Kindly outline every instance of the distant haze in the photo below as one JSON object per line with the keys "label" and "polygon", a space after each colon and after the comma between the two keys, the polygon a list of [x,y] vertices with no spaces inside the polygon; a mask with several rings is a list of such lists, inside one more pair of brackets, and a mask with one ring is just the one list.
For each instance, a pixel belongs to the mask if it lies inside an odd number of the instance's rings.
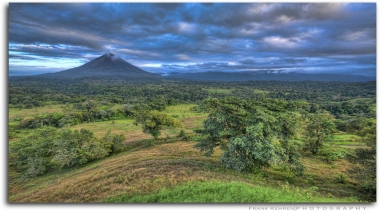
{"label": "distant haze", "polygon": [[174,72],[187,73],[215,71],[229,72],[246,71],[263,71],[275,73],[282,72],[348,74],[376,76],[376,3],[220,3],[216,4],[206,3],[107,3],[103,4],[93,3],[9,3],[9,75],[31,75],[61,71],[76,67],[109,52],[146,71],[163,74]]}

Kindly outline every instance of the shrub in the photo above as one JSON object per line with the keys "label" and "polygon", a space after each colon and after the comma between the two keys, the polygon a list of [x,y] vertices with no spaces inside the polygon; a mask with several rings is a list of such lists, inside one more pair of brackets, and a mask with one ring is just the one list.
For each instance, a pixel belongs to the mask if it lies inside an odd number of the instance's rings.
{"label": "shrub", "polygon": [[29,177],[34,177],[42,174],[54,168],[53,162],[50,162],[53,156],[52,150],[54,141],[58,136],[56,128],[46,127],[42,129],[37,129],[33,131],[31,135],[20,140],[15,142],[10,142],[10,164],[16,167],[17,170],[22,173],[22,176]]}
{"label": "shrub", "polygon": [[44,127],[44,128],[33,131],[31,135],[21,139],[21,140],[10,143],[10,165],[14,166],[18,172],[20,172],[23,177],[35,177],[57,169],[79,166],[89,162],[103,158],[111,154],[124,150],[124,141],[125,139],[123,135],[111,134],[110,131],[101,139],[96,138],[92,132],[84,129],[72,131],[68,129],[64,129],[61,133],[58,133],[57,129],[50,127]]}

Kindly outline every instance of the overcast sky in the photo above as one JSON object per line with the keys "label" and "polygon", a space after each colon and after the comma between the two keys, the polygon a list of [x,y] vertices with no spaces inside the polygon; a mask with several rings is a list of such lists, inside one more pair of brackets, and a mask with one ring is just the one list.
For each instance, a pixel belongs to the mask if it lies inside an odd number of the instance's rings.
{"label": "overcast sky", "polygon": [[159,3],[155,4],[139,3],[103,4],[98,3],[74,4],[65,4],[9,3],[9,75],[29,75],[60,71],[81,65],[110,51],[130,63],[148,71],[161,73],[170,72],[232,71],[256,71],[263,70],[277,72],[333,73],[348,73],[375,76],[376,72],[376,3],[363,4],[289,3],[253,3],[189,4]]}

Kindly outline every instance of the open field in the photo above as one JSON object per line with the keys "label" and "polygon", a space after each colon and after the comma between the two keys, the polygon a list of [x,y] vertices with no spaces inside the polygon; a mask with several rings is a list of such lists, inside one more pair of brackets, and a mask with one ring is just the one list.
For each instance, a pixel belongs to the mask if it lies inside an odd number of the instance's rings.
{"label": "open field", "polygon": [[207,88],[209,89],[205,89],[210,93],[218,93],[231,94],[233,89],[229,89],[213,88]]}
{"label": "open field", "polygon": [[356,135],[341,133],[337,134],[334,134],[333,137],[332,136],[334,142],[345,141],[349,142],[353,142],[357,141],[360,137]]}
{"label": "open field", "polygon": [[[136,126],[133,119],[128,118],[128,119],[117,120],[113,120],[98,122],[85,123],[77,125],[70,127],[72,129],[79,130],[83,128],[91,131],[95,133],[98,137],[105,135],[109,129],[114,133],[119,134],[124,134],[128,142],[136,140],[148,139],[152,137],[151,136],[142,132],[141,125]],[[202,126],[202,121],[206,118],[207,114],[203,113],[198,113],[189,109],[197,105],[193,104],[180,104],[182,105],[170,106],[163,112],[176,118],[180,120],[183,124],[183,128],[186,133],[193,133],[193,129],[197,128]],[[178,134],[171,134],[165,131],[160,137],[163,138],[167,136],[166,134],[173,136]]]}
{"label": "open field", "polygon": [[43,113],[44,114],[58,112],[64,111],[64,108],[68,105],[61,104],[57,104],[59,105],[52,105],[41,107],[32,108],[28,109],[12,108],[9,109],[9,119],[11,120],[15,118],[19,118],[30,117],[34,116],[34,115]]}

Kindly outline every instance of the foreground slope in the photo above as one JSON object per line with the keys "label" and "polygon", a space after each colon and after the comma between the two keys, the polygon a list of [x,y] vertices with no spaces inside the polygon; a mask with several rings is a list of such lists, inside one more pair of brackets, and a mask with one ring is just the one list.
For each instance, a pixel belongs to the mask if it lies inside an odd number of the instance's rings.
{"label": "foreground slope", "polygon": [[[353,184],[335,184],[333,174],[329,177],[314,174],[321,171],[331,171],[330,166],[316,160],[305,161],[318,164],[318,171],[311,168],[305,173],[312,176],[317,183],[327,184],[325,189],[322,184],[318,184],[319,188],[333,194],[322,194],[314,189],[314,185],[299,181],[299,185],[304,187],[303,189],[295,188],[284,181],[287,177],[280,171],[271,171],[267,178],[260,175],[240,173],[224,169],[218,160],[222,152],[218,150],[212,157],[205,157],[197,150],[193,148],[194,142],[185,142],[174,139],[162,139],[154,146],[146,146],[144,141],[137,141],[130,145],[130,150],[114,156],[93,163],[81,168],[65,170],[61,172],[52,173],[35,178],[20,180],[13,180],[10,174],[9,197],[9,202],[146,202],[161,201],[162,194],[170,196],[166,200],[173,202],[180,200],[190,202],[220,202],[216,196],[224,195],[225,200],[240,199],[236,195],[243,194],[246,202],[261,202],[265,201],[274,202],[289,201],[318,202],[331,202],[356,201],[352,198],[348,198]],[[194,193],[192,197],[185,199],[171,198],[170,195],[180,191],[184,184],[189,193]],[[202,189],[206,196],[205,200],[196,197],[197,192]],[[280,196],[285,194],[289,197],[270,199],[274,194]],[[150,194],[159,194],[159,198],[151,198]],[[308,198],[298,198],[301,194],[308,195]],[[234,189],[242,191],[247,190],[247,192],[235,193]],[[332,182],[336,193],[331,190]],[[214,199],[206,199],[211,196],[215,195]],[[346,162],[339,163],[346,167]],[[232,203],[241,201],[228,201]],[[254,194],[251,199],[249,194]]]}

